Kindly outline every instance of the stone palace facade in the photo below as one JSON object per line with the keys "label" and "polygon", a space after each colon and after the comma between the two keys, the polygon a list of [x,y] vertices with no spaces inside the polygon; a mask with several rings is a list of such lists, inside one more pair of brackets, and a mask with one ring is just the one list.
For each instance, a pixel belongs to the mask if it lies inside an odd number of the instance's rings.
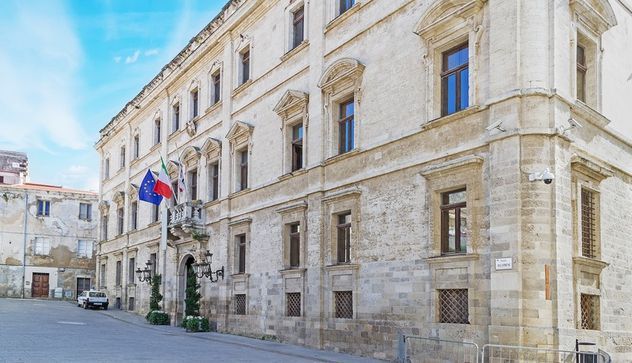
{"label": "stone palace facade", "polygon": [[[273,336],[282,341],[392,360],[399,332],[453,340],[572,349],[576,338],[596,343],[619,361],[632,355],[632,258],[626,247],[632,234],[632,80],[632,4],[627,0],[269,0],[233,0],[102,129],[96,148],[101,155],[100,238],[97,260],[99,286],[124,309],[147,312],[150,286],[137,280],[134,271],[150,260],[154,271],[163,274],[165,309],[176,324],[184,313],[185,272],[209,250],[214,270],[224,266],[225,278],[214,283],[202,278],[202,311],[219,331],[258,336]],[[177,180],[178,163],[184,166],[187,191],[169,206],[168,244],[161,248],[161,209],[137,200],[138,187],[148,168],[158,172],[162,154],[173,180]]]}

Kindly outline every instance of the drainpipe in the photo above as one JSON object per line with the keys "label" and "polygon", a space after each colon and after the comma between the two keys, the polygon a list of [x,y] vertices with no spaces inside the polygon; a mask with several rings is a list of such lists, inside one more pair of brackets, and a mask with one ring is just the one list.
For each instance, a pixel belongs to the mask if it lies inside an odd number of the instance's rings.
{"label": "drainpipe", "polygon": [[22,269],[23,267],[22,282],[22,299],[26,298],[25,297],[25,288],[26,266],[26,256],[27,234],[28,211],[28,193],[26,190],[24,193],[25,204],[24,217],[24,221],[23,254]]}

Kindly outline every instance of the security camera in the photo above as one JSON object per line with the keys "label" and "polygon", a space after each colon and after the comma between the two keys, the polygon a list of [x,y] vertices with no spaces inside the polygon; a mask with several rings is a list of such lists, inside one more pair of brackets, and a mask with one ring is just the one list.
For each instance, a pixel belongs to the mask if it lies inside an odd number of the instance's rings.
{"label": "security camera", "polygon": [[502,127],[501,126],[503,122],[503,120],[499,120],[486,127],[486,131],[490,132],[495,129],[496,129],[501,132],[505,132],[507,130]]}
{"label": "security camera", "polygon": [[560,132],[563,134],[573,129],[579,129],[583,127],[583,125],[576,120],[572,118],[569,118],[567,121],[569,125],[568,127],[564,128],[559,128]]}
{"label": "security camera", "polygon": [[548,185],[552,183],[555,177],[553,173],[552,173],[548,168],[543,171],[538,173],[531,173],[529,176],[529,181],[533,182],[534,181],[542,181],[546,184]]}

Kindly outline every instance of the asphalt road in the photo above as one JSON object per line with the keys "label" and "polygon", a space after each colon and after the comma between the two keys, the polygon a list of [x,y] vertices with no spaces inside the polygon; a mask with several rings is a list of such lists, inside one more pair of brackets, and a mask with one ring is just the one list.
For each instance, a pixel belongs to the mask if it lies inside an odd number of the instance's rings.
{"label": "asphalt road", "polygon": [[209,362],[213,361],[224,362],[365,362],[362,358],[290,345],[214,333],[186,333],[182,328],[165,326],[159,327],[144,324],[141,317],[134,323],[132,314],[112,311],[104,312],[81,309],[67,302],[38,300],[0,299],[0,362],[149,362]]}

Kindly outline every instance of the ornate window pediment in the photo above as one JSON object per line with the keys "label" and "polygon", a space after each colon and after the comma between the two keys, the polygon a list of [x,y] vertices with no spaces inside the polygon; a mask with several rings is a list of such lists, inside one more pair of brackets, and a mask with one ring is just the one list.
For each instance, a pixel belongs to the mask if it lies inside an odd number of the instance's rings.
{"label": "ornate window pediment", "polygon": [[102,200],[99,204],[98,207],[102,215],[106,215],[109,211],[110,205],[111,204],[106,201]]}
{"label": "ornate window pediment", "polygon": [[287,90],[274,108],[273,111],[278,114],[281,118],[286,119],[292,116],[302,112],[306,112],[306,109],[308,101],[308,94],[304,92],[296,90]]}
{"label": "ornate window pediment", "polygon": [[457,27],[461,27],[464,21],[481,10],[487,0],[440,0],[427,10],[425,14],[418,22],[415,27],[414,32],[425,39],[429,39],[448,30],[453,30]]}
{"label": "ornate window pediment", "polygon": [[121,191],[117,191],[119,192],[115,192],[112,197],[112,200],[119,208],[123,206],[125,201],[125,192]]}
{"label": "ornate window pediment", "polygon": [[349,82],[355,83],[357,85],[361,79],[365,66],[355,59],[351,58],[343,58],[330,65],[321,77],[318,83],[318,87],[322,89],[325,92],[333,92],[341,85],[345,85]]}
{"label": "ornate window pediment", "polygon": [[130,199],[130,201],[137,201],[139,192],[138,194],[139,186],[133,183],[130,183],[130,185],[127,192]]}
{"label": "ornate window pediment", "polygon": [[211,138],[209,137],[204,143],[201,148],[201,153],[205,155],[209,159],[213,159],[221,157],[221,141],[217,139]]}
{"label": "ornate window pediment", "polygon": [[193,146],[186,146],[180,155],[179,160],[187,166],[191,166],[195,165],[198,161],[201,155],[201,151],[200,148]]}
{"label": "ornate window pediment", "polygon": [[227,138],[231,144],[231,149],[233,152],[236,145],[241,145],[250,141],[254,127],[246,122],[240,121],[236,121],[230,129],[226,136],[226,140]]}
{"label": "ornate window pediment", "polygon": [[617,24],[615,13],[607,0],[570,0],[569,3],[571,9],[579,18],[582,21],[591,29],[600,35]]}

